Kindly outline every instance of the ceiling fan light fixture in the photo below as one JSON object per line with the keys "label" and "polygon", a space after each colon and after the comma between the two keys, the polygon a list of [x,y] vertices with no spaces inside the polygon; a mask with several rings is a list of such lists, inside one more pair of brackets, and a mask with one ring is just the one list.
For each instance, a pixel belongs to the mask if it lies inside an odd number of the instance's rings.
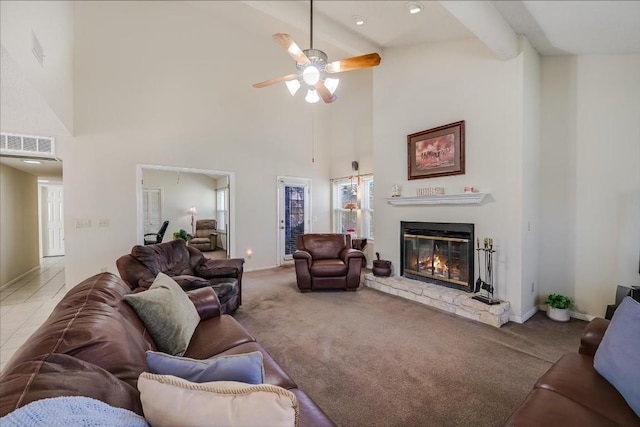
{"label": "ceiling fan light fixture", "polygon": [[411,3],[407,3],[407,8],[410,14],[416,14],[422,11],[423,7],[421,4],[414,2],[409,2]]}
{"label": "ceiling fan light fixture", "polygon": [[305,97],[305,101],[309,103],[317,103],[320,99],[320,98],[316,90],[314,89],[309,89],[306,96]]}
{"label": "ceiling fan light fixture", "polygon": [[306,67],[302,73],[302,77],[305,83],[311,86],[314,86],[320,79],[320,72],[316,66],[314,65],[310,65]]}
{"label": "ceiling fan light fixture", "polygon": [[337,78],[326,78],[324,82],[325,85],[331,94],[332,95],[333,95],[339,84],[339,79]]}
{"label": "ceiling fan light fixture", "polygon": [[285,81],[285,83],[288,89],[292,96],[296,94],[298,90],[301,86],[300,82],[296,79],[293,80]]}

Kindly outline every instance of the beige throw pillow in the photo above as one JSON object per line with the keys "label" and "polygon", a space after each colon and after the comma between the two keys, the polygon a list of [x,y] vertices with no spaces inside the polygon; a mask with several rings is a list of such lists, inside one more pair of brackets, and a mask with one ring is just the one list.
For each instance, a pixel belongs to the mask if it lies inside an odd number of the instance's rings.
{"label": "beige throw pillow", "polygon": [[231,426],[262,427],[266,426],[277,427],[282,426],[293,427],[297,426],[299,409],[297,400],[294,394],[284,388],[266,384],[252,385],[244,383],[228,381],[193,383],[174,376],[152,374],[145,372],[137,379],[145,418],[153,427],[192,426],[196,427],[207,426],[213,427]]}
{"label": "beige throw pillow", "polygon": [[193,334],[200,321],[200,317],[194,305],[180,286],[170,277],[160,272],[148,290],[134,294],[129,294],[124,296],[125,301],[130,304],[149,332],[159,351],[176,356],[182,356],[186,350]]}

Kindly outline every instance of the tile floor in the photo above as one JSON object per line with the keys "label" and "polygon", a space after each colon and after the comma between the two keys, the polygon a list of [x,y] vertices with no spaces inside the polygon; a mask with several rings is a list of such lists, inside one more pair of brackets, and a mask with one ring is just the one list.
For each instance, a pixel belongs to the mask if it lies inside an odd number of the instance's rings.
{"label": "tile floor", "polygon": [[26,340],[46,319],[66,292],[64,280],[64,257],[50,257],[41,259],[40,267],[4,289],[0,290],[0,370],[2,370],[13,354]]}

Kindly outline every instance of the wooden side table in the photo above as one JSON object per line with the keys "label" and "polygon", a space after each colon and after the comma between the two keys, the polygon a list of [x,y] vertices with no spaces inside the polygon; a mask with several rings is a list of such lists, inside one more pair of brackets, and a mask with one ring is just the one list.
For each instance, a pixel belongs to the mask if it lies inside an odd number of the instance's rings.
{"label": "wooden side table", "polygon": [[[365,238],[354,238],[356,239],[352,239],[352,248],[355,249],[359,250],[364,252],[364,248],[366,247],[367,243],[367,239]],[[366,257],[363,257],[362,262],[362,267],[366,267],[367,261],[366,262]]]}

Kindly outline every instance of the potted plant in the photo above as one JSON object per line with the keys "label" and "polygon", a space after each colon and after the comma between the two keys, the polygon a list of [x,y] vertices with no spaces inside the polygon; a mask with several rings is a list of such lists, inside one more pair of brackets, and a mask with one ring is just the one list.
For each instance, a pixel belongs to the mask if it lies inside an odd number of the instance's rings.
{"label": "potted plant", "polygon": [[173,233],[174,240],[175,239],[182,239],[186,241],[187,241],[188,237],[187,233],[184,229],[180,229],[179,231]]}
{"label": "potted plant", "polygon": [[554,293],[548,296],[545,302],[548,305],[547,316],[553,320],[565,322],[570,319],[569,311],[568,309],[573,305],[573,301],[569,297]]}

